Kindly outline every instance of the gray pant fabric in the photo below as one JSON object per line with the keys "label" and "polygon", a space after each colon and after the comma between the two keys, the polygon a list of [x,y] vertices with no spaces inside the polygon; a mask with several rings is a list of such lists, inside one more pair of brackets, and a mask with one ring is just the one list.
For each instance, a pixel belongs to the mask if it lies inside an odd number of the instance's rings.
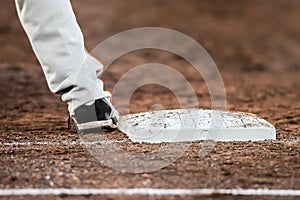
{"label": "gray pant fabric", "polygon": [[110,95],[103,91],[103,82],[97,78],[103,69],[103,65],[90,55],[85,49],[83,35],[77,22],[69,0],[15,0],[18,14],[22,25],[29,39],[33,49],[41,65],[51,92],[56,93],[62,93],[62,100],[67,103],[70,114],[73,115],[75,109],[84,104],[100,98],[106,97]]}

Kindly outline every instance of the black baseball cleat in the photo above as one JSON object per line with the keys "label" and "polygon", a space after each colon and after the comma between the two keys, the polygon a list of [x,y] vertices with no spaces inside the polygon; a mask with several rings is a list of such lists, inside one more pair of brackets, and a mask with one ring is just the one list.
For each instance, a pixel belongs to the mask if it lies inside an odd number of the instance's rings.
{"label": "black baseball cleat", "polygon": [[109,100],[109,98],[101,98],[90,104],[86,104],[81,106],[75,110],[75,114],[72,117],[75,123],[75,125],[79,133],[82,134],[95,133],[108,132],[116,129],[118,124],[119,114],[113,106]]}

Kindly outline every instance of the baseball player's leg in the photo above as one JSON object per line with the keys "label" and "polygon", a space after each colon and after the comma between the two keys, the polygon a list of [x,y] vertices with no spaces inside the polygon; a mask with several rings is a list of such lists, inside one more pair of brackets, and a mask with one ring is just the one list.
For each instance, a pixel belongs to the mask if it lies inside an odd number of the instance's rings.
{"label": "baseball player's leg", "polygon": [[[114,110],[112,105],[106,100],[110,96],[103,91],[103,83],[97,78],[103,67],[100,63],[85,51],[83,36],[74,14],[69,0],[15,0],[18,14],[21,22],[30,41],[34,51],[43,69],[49,87],[52,93],[62,93],[62,100],[68,103],[68,108],[71,116],[76,116],[78,123],[84,123],[89,121],[102,120],[101,117],[88,114],[84,117],[94,116],[87,121],[80,116],[85,116],[86,110],[95,112],[95,109],[90,109],[90,106],[94,107],[96,105],[104,107],[95,114],[106,113],[104,117],[107,118],[112,117],[117,114]],[[101,99],[100,103],[94,101]],[[104,112],[108,109],[109,113]]]}

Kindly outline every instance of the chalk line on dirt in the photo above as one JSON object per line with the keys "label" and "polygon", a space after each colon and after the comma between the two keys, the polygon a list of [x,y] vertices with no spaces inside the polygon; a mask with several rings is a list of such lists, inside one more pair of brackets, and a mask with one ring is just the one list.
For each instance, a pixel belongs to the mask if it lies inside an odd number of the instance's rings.
{"label": "chalk line on dirt", "polygon": [[[104,144],[102,145],[109,144],[132,144],[132,142],[128,140],[102,140],[100,141],[87,142],[85,141],[61,141],[57,142],[53,141],[35,141],[31,142],[27,141],[22,142],[18,141],[4,142],[0,142],[0,146],[66,146],[85,145],[93,145],[100,144],[98,145]],[[271,141],[274,143],[290,143],[288,144],[295,143],[299,143],[300,141],[300,139],[296,138],[298,139],[277,140]],[[269,141],[271,140],[266,140]]]}
{"label": "chalk line on dirt", "polygon": [[0,189],[0,196],[11,196],[30,195],[34,196],[45,195],[98,195],[143,195],[156,196],[179,195],[217,195],[232,195],[255,196],[300,196],[300,190],[268,189],[206,189],[165,189],[143,188],[116,188],[102,189],[74,188],[69,189],[63,188],[25,188],[23,189]]}
{"label": "chalk line on dirt", "polygon": [[63,141],[59,142],[47,141],[37,141],[31,142],[27,141],[23,142],[14,141],[10,142],[0,142],[0,146],[32,146],[36,145],[45,146],[67,146],[84,145],[88,145],[103,144],[122,143],[131,143],[130,141],[124,140],[103,140],[101,141],[88,142],[80,141]]}

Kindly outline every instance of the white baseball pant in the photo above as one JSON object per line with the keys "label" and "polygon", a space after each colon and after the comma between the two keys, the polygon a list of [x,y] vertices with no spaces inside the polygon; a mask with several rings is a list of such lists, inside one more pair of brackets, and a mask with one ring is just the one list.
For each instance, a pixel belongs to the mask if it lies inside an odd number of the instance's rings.
{"label": "white baseball pant", "polygon": [[104,67],[85,50],[83,35],[77,22],[71,5],[70,0],[15,0],[17,9],[18,15],[32,46],[33,49],[41,65],[51,92],[55,93],[62,94],[62,100],[68,104],[68,108],[70,115],[74,115],[74,110],[83,104],[90,103],[99,98],[107,97],[109,94],[103,91],[103,82],[97,78]]}

